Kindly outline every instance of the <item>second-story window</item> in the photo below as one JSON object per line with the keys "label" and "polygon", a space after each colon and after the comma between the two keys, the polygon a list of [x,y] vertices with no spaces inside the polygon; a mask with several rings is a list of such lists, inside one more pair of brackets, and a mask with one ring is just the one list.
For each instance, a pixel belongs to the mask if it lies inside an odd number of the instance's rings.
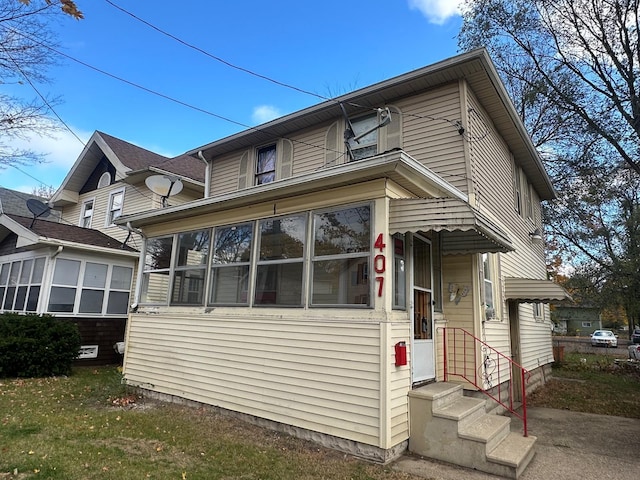
{"label": "second-story window", "polygon": [[276,159],[276,144],[260,148],[257,151],[255,181],[255,185],[259,185],[272,182],[275,180]]}
{"label": "second-story window", "polygon": [[378,125],[378,120],[377,115],[371,115],[350,120],[353,128],[353,132],[356,138],[366,132],[372,130],[371,132],[363,136],[356,141],[353,139],[349,139],[349,144],[353,157],[353,161],[372,156],[377,155],[378,143],[378,129],[374,128]]}
{"label": "second-story window", "polygon": [[106,226],[112,225],[117,218],[122,215],[123,209],[124,189],[122,189],[111,193],[109,199],[109,206],[107,214],[107,219]]}
{"label": "second-story window", "polygon": [[80,226],[84,228],[91,228],[93,214],[94,208],[94,200],[93,199],[85,201],[83,204],[81,218],[80,221]]}

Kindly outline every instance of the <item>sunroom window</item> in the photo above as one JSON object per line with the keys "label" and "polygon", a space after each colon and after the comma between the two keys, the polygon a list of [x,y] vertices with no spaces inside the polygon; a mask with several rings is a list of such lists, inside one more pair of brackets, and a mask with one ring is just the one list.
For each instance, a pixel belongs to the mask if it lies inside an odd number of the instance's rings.
{"label": "sunroom window", "polygon": [[369,276],[371,237],[370,206],[362,206],[314,214],[313,233],[312,284],[311,301],[312,305],[370,305],[370,287]]}
{"label": "sunroom window", "polygon": [[141,303],[150,303],[167,304],[168,295],[171,261],[173,245],[173,236],[165,237],[149,238],[146,243],[146,250],[141,297]]}
{"label": "sunroom window", "polygon": [[0,310],[27,312],[35,312],[37,309],[41,286],[45,262],[44,256],[39,258],[13,261],[15,262],[5,263],[0,266]]}
{"label": "sunroom window", "polygon": [[178,235],[178,243],[176,263],[173,280],[172,297],[171,304],[177,304],[203,305],[204,297],[204,289],[209,248],[210,236],[209,230],[201,230],[197,231],[184,233]]}
{"label": "sunroom window", "polygon": [[128,301],[133,269],[130,267],[70,259],[58,258],[56,261],[47,311],[54,313],[61,313],[95,315],[105,315],[126,314],[128,310]]}
{"label": "sunroom window", "polygon": [[302,304],[303,282],[303,258],[306,230],[306,215],[295,215],[284,217],[261,220],[259,224],[259,255],[257,267],[255,297],[254,303],[258,305],[289,305],[298,306]]}
{"label": "sunroom window", "polygon": [[211,272],[211,282],[210,303],[217,304],[248,304],[248,298],[249,276],[253,235],[253,223],[241,224],[216,228],[214,238]]}

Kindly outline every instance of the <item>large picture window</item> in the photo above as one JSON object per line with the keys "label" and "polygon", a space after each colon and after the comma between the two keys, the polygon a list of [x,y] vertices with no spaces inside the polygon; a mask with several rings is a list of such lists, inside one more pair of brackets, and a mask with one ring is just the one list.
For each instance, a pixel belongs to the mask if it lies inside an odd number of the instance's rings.
{"label": "large picture window", "polygon": [[[246,306],[278,306],[299,307],[305,305],[340,306],[371,306],[371,205],[363,205],[339,209],[301,213],[194,231],[147,239],[140,303],[154,305],[213,305]],[[311,252],[307,253],[307,238],[312,239]]]}
{"label": "large picture window", "polygon": [[211,272],[211,281],[210,304],[248,304],[249,276],[253,235],[253,223],[235,225],[216,228],[215,231]]}
{"label": "large picture window", "polygon": [[306,215],[295,215],[291,216],[259,221],[259,254],[256,277],[255,304],[260,305],[268,304],[301,306],[303,299],[303,258],[306,230]]}
{"label": "large picture window", "polygon": [[311,305],[370,305],[370,291],[369,272],[371,235],[370,208],[368,205],[314,214],[313,237],[312,286]]}

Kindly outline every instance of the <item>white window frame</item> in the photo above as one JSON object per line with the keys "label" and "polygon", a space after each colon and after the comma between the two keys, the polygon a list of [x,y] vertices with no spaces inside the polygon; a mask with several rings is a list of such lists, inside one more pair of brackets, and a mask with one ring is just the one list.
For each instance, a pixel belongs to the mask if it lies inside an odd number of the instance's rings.
{"label": "white window frame", "polygon": [[[107,313],[109,296],[111,292],[128,292],[128,302],[131,297],[131,289],[135,272],[133,265],[119,262],[111,262],[105,258],[73,257],[56,257],[51,273],[51,281],[47,288],[47,292],[43,309],[47,313],[59,316],[106,317],[119,317],[126,316],[128,313]],[[51,295],[51,290],[56,287],[75,289],[73,309],[69,312],[49,310]],[[53,281],[57,264],[59,260],[74,261],[80,263],[78,274],[74,285],[70,284],[57,284]],[[104,287],[90,287],[84,285],[84,280],[87,263],[93,263],[107,266],[107,270],[104,285]],[[103,291],[103,295],[101,311],[93,313],[84,312],[80,312],[80,304],[83,290],[99,290]],[[131,269],[131,281],[128,289],[115,288],[111,288],[112,275],[114,267],[119,267]]]}
{"label": "white window frame", "polygon": [[[109,195],[108,208],[106,212],[105,226],[108,227],[114,225],[114,221],[123,214],[125,191],[125,187],[112,191]],[[116,209],[113,208],[114,198],[119,195],[123,196],[122,197],[120,208]],[[117,216],[114,217],[114,212],[119,212]]]}
{"label": "white window frame", "polygon": [[[90,199],[83,200],[81,215],[79,221],[79,226],[83,228],[91,228],[92,225],[93,215],[95,211],[95,197]],[[87,207],[91,203],[91,208],[89,211]],[[88,219],[88,223],[89,224],[85,225],[85,220]],[[88,216],[87,212],[91,212]]]}
{"label": "white window frame", "polygon": [[540,302],[536,302],[532,304],[533,312],[534,317],[537,322],[543,322],[545,317],[544,310],[544,305]]}
{"label": "white window frame", "polygon": [[[42,256],[35,256],[37,257],[19,258],[0,263],[0,312],[19,312],[34,313],[38,312],[38,308],[43,290],[42,286],[47,263],[46,257]],[[31,293],[33,288],[39,288],[35,306],[33,309],[27,309]],[[19,289],[26,289],[22,308],[16,309],[15,304]],[[10,271],[13,264],[19,264],[18,269],[18,274],[14,284],[10,284]],[[11,308],[4,309],[4,304],[9,288],[13,288],[13,297],[11,301]],[[42,261],[42,268],[39,279],[34,279],[35,266],[38,261]],[[27,280],[23,279],[25,262],[31,261],[29,274]],[[3,268],[6,272],[5,279],[1,274]]]}
{"label": "white window frame", "polygon": [[[483,320],[495,320],[501,318],[497,303],[498,303],[498,299],[496,289],[497,281],[495,255],[490,253],[482,253],[480,256],[480,260],[482,288],[481,292],[482,296],[483,310]],[[487,293],[489,290],[491,297],[489,302]]]}
{"label": "white window frame", "polygon": [[108,172],[104,172],[100,177],[97,184],[97,188],[101,188],[110,186],[111,184],[111,174]]}

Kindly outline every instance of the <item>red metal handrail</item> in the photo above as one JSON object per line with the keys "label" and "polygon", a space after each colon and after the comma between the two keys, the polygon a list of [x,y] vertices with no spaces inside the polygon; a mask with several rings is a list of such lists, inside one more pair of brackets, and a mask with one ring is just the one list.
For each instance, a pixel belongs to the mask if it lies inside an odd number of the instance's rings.
{"label": "red metal handrail", "polygon": [[[464,329],[455,327],[441,327],[437,330],[442,330],[443,340],[444,380],[448,381],[450,375],[460,377],[473,385],[517,417],[521,419],[523,423],[524,437],[528,436],[527,423],[526,396],[526,384],[531,374],[523,367],[508,357]],[[522,405],[522,414],[516,411],[513,399],[514,387],[513,366],[519,371],[520,376]],[[502,397],[506,387],[508,396],[508,403],[503,402]],[[478,365],[478,347],[481,351],[482,357],[481,365]],[[497,396],[492,391],[497,388]],[[508,387],[504,386],[508,379]],[[451,354],[453,358],[450,364]],[[449,331],[451,335],[447,335]]]}

